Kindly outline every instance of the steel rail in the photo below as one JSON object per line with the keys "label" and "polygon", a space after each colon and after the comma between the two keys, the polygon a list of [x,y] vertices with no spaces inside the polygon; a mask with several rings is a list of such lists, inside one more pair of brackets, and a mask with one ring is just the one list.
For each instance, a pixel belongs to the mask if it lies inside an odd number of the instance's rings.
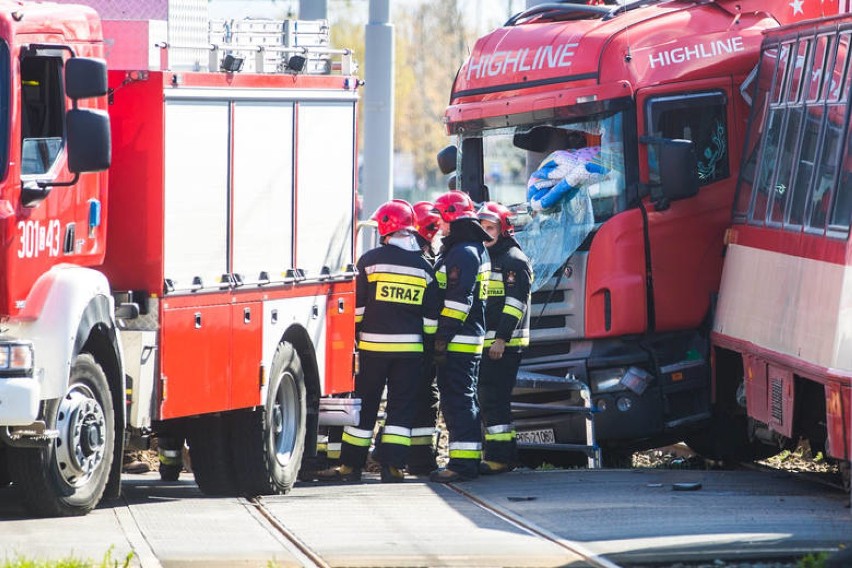
{"label": "steel rail", "polygon": [[506,522],[532,535],[552,543],[580,558],[589,564],[598,568],[619,568],[619,565],[604,558],[589,550],[580,543],[562,538],[510,511],[504,508],[484,501],[453,483],[444,486],[460,495],[479,507]]}
{"label": "steel rail", "polygon": [[296,549],[291,551],[303,567],[312,568],[331,568],[331,566],[318,554],[305,543],[292,531],[276,518],[274,514],[269,511],[264,504],[261,497],[255,497],[251,498],[245,498],[247,505],[264,519],[276,533],[282,537]]}

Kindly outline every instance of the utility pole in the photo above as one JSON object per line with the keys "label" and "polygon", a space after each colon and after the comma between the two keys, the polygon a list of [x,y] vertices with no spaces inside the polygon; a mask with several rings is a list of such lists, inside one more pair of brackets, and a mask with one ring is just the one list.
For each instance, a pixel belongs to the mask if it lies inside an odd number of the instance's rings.
{"label": "utility pole", "polygon": [[365,217],[370,215],[383,203],[392,198],[393,190],[393,168],[394,60],[394,31],[390,19],[389,0],[369,0],[369,18],[365,33],[365,84],[362,101],[364,106],[363,175],[360,189],[363,196],[363,209]]}

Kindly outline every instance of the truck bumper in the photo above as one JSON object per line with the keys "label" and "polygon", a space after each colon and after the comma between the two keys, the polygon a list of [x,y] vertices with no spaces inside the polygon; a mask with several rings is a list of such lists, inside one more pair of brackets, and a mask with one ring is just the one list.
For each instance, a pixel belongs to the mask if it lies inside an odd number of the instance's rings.
{"label": "truck bumper", "polygon": [[41,395],[41,387],[38,379],[32,377],[0,378],[0,426],[18,426],[32,424],[38,417]]}

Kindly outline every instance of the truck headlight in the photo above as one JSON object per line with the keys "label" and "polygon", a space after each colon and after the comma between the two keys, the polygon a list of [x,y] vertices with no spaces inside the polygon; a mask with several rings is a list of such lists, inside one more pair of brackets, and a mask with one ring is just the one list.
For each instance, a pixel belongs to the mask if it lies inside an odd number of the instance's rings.
{"label": "truck headlight", "polygon": [[0,371],[10,371],[18,373],[28,373],[32,371],[34,359],[34,350],[31,342],[21,342],[19,343],[10,343],[0,344]]}
{"label": "truck headlight", "polygon": [[628,369],[624,367],[617,367],[599,370],[593,370],[589,372],[589,383],[593,393],[600,393],[621,391],[626,390],[625,386],[620,382]]}

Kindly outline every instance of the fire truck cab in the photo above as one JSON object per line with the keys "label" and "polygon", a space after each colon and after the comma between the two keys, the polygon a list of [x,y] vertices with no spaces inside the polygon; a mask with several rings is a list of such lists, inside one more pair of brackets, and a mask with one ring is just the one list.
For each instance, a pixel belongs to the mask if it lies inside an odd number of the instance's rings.
{"label": "fire truck cab", "polygon": [[[516,236],[533,263],[536,278],[531,301],[531,336],[514,393],[514,401],[525,403],[514,415],[523,462],[569,463],[574,457],[555,451],[585,437],[585,418],[554,411],[554,407],[579,404],[573,376],[590,386],[599,443],[604,446],[603,458],[613,464],[633,450],[680,440],[703,427],[711,415],[709,336],[714,300],[722,268],[723,236],[729,221],[749,105],[747,92],[764,31],[779,26],[767,3],[715,1],[636,2],[623,5],[542,4],[515,15],[502,27],[479,39],[456,76],[445,118],[448,133],[457,138],[456,182],[477,201],[492,199],[516,208]],[[548,203],[536,193],[535,180],[547,175],[546,161],[561,150],[563,175],[574,197]]]}
{"label": "fire truck cab", "polygon": [[[178,453],[187,439],[199,488],[210,494],[282,494],[292,487],[304,455],[314,454],[319,423],[344,424],[357,419],[358,401],[349,398],[353,386],[354,310],[355,123],[358,81],[351,52],[329,48],[327,22],[229,22],[223,27],[204,23],[202,40],[181,45],[163,21],[103,21],[92,7],[46,3],[0,2],[0,91],[3,180],[0,186],[0,315],[0,466],[22,490],[25,504],[34,514],[56,516],[87,514],[104,496],[118,496],[123,449],[156,434],[165,450]],[[206,2],[193,2],[195,19],[206,19]]]}

